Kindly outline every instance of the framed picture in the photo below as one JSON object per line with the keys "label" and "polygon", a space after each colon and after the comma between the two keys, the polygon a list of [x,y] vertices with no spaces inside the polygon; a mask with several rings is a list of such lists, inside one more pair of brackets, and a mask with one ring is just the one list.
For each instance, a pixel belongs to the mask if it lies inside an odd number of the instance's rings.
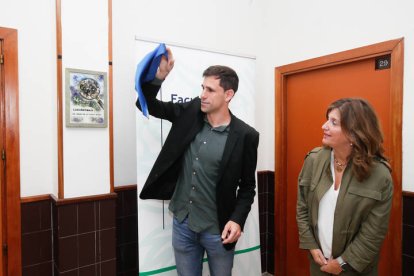
{"label": "framed picture", "polygon": [[69,68],[66,68],[65,72],[66,80],[66,92],[65,103],[66,127],[73,127],[103,128],[107,127],[108,120],[107,87],[107,72],[102,72],[92,71]]}

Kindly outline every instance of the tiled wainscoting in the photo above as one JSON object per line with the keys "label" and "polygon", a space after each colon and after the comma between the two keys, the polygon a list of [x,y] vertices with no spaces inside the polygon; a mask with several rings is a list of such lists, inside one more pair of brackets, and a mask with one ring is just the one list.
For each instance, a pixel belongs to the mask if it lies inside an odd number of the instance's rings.
{"label": "tiled wainscoting", "polygon": [[117,242],[116,246],[117,262],[117,276],[138,276],[138,236],[137,232],[138,228],[137,219],[137,190],[136,185],[121,189],[116,189],[117,195],[118,193],[116,210]]}
{"label": "tiled wainscoting", "polygon": [[410,276],[414,275],[414,193],[403,192],[403,230],[402,241],[403,245],[402,246],[402,250],[403,276]]}
{"label": "tiled wainscoting", "polygon": [[[137,201],[137,194],[136,185],[116,189],[117,197],[114,193],[108,198],[102,197],[95,199],[66,200],[61,201],[45,196],[37,200],[23,200],[21,207],[22,213],[22,254],[23,276],[116,276],[138,276]],[[274,171],[260,171],[258,175],[258,189],[262,272],[274,274]],[[403,192],[403,250],[402,254],[403,266],[403,276],[414,275],[414,247],[412,246],[414,237],[414,193]]]}
{"label": "tiled wainscoting", "polygon": [[100,196],[98,200],[93,198],[74,200],[56,200],[52,199],[22,203],[22,263],[24,276],[46,276],[50,275],[59,276],[116,276],[116,226],[115,222],[116,206],[116,194],[108,196]]}
{"label": "tiled wainscoting", "polygon": [[115,275],[116,269],[116,254],[115,250],[116,246],[115,203],[115,198],[85,202],[65,203],[61,204],[57,203],[52,204],[53,222],[54,266],[54,275],[65,276],[86,276],[97,275],[102,276],[106,275],[111,276]]}
{"label": "tiled wainscoting", "polygon": [[23,203],[21,205],[21,221],[22,235],[21,239],[22,249],[22,275],[32,276],[36,275],[49,276],[53,276],[53,260],[52,227],[51,211],[52,207],[51,201],[48,197],[47,199],[33,202]]}
{"label": "tiled wainscoting", "polygon": [[257,175],[258,198],[259,200],[259,219],[260,233],[261,255],[261,261],[262,273],[267,272],[274,275],[274,171],[260,171]]}

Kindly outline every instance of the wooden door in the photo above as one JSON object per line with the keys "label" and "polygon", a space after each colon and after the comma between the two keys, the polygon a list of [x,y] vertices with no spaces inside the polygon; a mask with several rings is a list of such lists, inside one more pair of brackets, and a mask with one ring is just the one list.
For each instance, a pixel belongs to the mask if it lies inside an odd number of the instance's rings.
{"label": "wooden door", "polygon": [[[277,80],[280,81],[277,92],[278,110],[276,141],[277,159],[276,180],[276,216],[275,220],[276,236],[276,256],[275,269],[278,275],[309,275],[308,250],[299,250],[298,233],[296,220],[297,178],[307,152],[313,148],[321,145],[322,135],[321,125],[326,121],[325,114],[327,106],[335,100],[345,97],[357,97],[367,99],[374,107],[380,120],[384,134],[384,147],[393,167],[394,189],[394,202],[389,232],[382,248],[380,267],[380,275],[401,275],[401,151],[397,151],[401,146],[401,91],[397,91],[395,81],[400,85],[401,78],[395,78],[396,70],[402,74],[396,53],[393,53],[393,49],[378,51],[380,44],[370,46],[300,63],[277,68]],[[392,64],[389,68],[375,69],[379,62]],[[394,41],[392,45],[402,45],[402,40]],[[390,47],[389,42],[381,45]],[[391,262],[386,260],[396,260]]]}
{"label": "wooden door", "polygon": [[20,163],[19,140],[19,119],[18,96],[18,89],[17,30],[0,27],[0,41],[1,47],[0,52],[3,56],[3,60],[0,60],[0,76],[1,80],[0,91],[0,160],[1,201],[0,203],[1,221],[1,266],[0,275],[9,276],[22,275],[21,254],[21,230],[20,197]]}
{"label": "wooden door", "polygon": [[[5,210],[4,206],[5,202],[4,197],[5,199],[5,182],[4,177],[5,167],[4,160],[0,157],[0,217],[1,215],[0,224],[0,238],[2,245],[6,243],[5,228],[6,230]],[[2,64],[3,58],[3,42],[4,41],[0,40],[0,155],[4,148],[3,144],[4,144],[3,137],[4,137],[3,133],[4,125],[4,101],[3,68]],[[0,276],[6,275],[7,268],[6,267],[7,262],[6,257],[3,250],[1,250],[0,267]]]}

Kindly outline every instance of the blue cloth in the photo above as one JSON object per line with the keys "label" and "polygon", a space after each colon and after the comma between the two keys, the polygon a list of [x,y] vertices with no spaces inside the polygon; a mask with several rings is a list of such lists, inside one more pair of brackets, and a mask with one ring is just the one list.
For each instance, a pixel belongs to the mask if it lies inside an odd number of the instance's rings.
{"label": "blue cloth", "polygon": [[157,70],[160,64],[162,56],[166,56],[168,60],[168,56],[166,48],[164,43],[161,43],[151,52],[146,55],[137,66],[136,70],[135,79],[135,90],[137,91],[140,105],[141,106],[141,110],[144,116],[149,117],[148,108],[146,100],[141,88],[142,83],[150,82],[155,78]]}

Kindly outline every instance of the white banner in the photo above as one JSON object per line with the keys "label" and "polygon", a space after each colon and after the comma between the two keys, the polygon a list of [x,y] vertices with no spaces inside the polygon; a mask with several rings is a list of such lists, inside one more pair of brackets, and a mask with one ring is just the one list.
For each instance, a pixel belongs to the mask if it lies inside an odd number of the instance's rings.
{"label": "white banner", "polygon": [[[184,102],[201,95],[202,73],[208,66],[217,64],[229,66],[237,71],[239,78],[239,88],[230,105],[231,110],[237,117],[254,127],[255,95],[254,91],[255,59],[178,46],[170,46],[175,59],[175,66],[162,86],[158,96],[162,101]],[[138,227],[139,249],[139,275],[177,275],[171,242],[172,226],[172,215],[168,209],[169,201],[145,200],[138,199]],[[137,172],[138,194],[140,193],[143,186],[172,124],[167,121],[154,118],[146,119],[137,108]],[[258,199],[257,195],[245,225],[244,232],[237,244],[233,271],[233,275],[261,275],[259,220],[258,216]],[[149,52],[155,48],[158,44],[137,39],[135,53],[137,63]],[[206,260],[204,264],[203,275],[209,275],[208,266]]]}

